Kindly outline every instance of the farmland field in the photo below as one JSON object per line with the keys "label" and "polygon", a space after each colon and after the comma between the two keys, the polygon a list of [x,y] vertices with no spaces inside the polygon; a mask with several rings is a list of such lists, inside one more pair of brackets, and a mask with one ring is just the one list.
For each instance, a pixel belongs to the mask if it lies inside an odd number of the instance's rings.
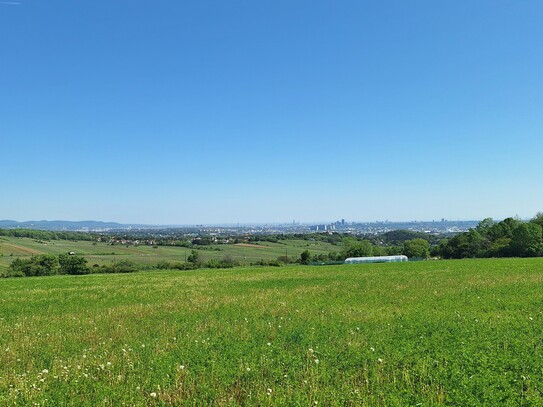
{"label": "farmland field", "polygon": [[0,405],[107,405],[366,405],[370,406],[413,405],[543,405],[543,259],[495,259],[314,267],[240,268],[230,270],[158,271],[116,275],[62,276],[0,279]]}
{"label": "farmland field", "polygon": [[[37,254],[60,254],[72,251],[87,258],[89,266],[96,264],[103,265],[119,260],[128,260],[146,267],[152,267],[161,261],[176,262],[184,262],[192,250],[188,248],[172,246],[135,246],[113,245],[103,242],[56,240],[43,241],[27,238],[0,237],[0,274],[7,269],[14,258],[27,258]],[[342,247],[319,241],[291,240],[285,240],[277,243],[265,242],[258,242],[258,244],[229,244],[200,246],[198,251],[203,262],[212,259],[220,259],[228,255],[243,266],[263,260],[267,261],[274,260],[281,256],[287,256],[293,259],[299,259],[300,254],[305,250],[309,250],[313,254],[324,254],[334,251],[340,251]]]}

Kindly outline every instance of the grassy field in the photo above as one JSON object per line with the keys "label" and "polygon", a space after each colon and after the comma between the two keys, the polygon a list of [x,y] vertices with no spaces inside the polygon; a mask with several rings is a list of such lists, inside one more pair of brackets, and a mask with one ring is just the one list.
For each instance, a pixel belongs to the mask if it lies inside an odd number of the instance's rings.
{"label": "grassy field", "polygon": [[[56,240],[42,241],[26,238],[0,237],[0,272],[7,269],[12,260],[17,257],[26,258],[36,254],[60,254],[72,251],[87,258],[89,266],[96,264],[101,265],[120,260],[128,260],[148,266],[156,265],[159,261],[178,262],[183,262],[192,250],[184,247],[162,246],[155,247],[149,246],[132,246],[112,245],[102,242]],[[202,261],[213,259],[219,259],[229,256],[244,266],[262,260],[269,261],[285,255],[293,259],[299,259],[300,255],[304,250],[309,250],[313,254],[324,254],[334,251],[340,251],[341,247],[324,242],[299,240],[286,240],[278,243],[260,242],[256,244],[247,245],[239,244],[201,246],[200,255]]]}
{"label": "grassy field", "polygon": [[152,405],[363,405],[374,406],[489,405],[543,405],[543,259],[507,259],[497,260],[438,261],[386,264],[312,267],[242,268],[229,270],[161,271],[116,275],[60,276],[0,280],[0,405],[85,406]]}

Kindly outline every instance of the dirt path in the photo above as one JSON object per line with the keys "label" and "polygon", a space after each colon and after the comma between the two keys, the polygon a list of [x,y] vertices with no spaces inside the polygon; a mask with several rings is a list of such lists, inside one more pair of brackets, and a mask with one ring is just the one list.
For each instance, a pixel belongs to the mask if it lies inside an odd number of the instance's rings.
{"label": "dirt path", "polygon": [[21,246],[9,243],[1,243],[4,248],[6,248],[13,249],[14,253],[16,250],[16,252],[24,254],[39,254],[43,253],[43,252],[33,249],[28,248]]}

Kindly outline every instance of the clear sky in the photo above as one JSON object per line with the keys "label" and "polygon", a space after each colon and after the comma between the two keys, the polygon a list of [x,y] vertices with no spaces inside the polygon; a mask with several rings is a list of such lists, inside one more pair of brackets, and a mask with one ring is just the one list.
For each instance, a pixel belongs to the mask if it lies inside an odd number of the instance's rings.
{"label": "clear sky", "polygon": [[1,182],[0,219],[29,220],[99,220],[129,223],[170,224],[277,222],[333,220],[344,218],[349,221],[505,218],[509,216],[530,217],[543,209],[543,6],[542,0],[449,0],[263,1],[18,0],[0,2],[0,114]]}

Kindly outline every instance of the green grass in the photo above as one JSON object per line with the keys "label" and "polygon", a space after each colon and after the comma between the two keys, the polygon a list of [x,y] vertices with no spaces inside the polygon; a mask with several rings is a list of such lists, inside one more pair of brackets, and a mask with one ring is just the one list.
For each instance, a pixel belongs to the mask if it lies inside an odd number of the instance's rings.
{"label": "green grass", "polygon": [[334,405],[343,406],[470,405],[543,405],[543,259],[446,261],[321,267],[243,268],[224,271],[213,270],[150,272],[121,275],[59,276],[0,280],[0,405],[90,406],[103,405]]}
{"label": "green grass", "polygon": [[[0,237],[0,272],[7,269],[14,257],[28,258],[34,254],[60,254],[72,251],[84,256],[91,266],[95,264],[101,265],[110,263],[117,260],[128,260],[151,267],[161,261],[176,262],[184,262],[186,257],[190,254],[191,249],[181,247],[165,246],[159,246],[155,248],[151,246],[133,246],[111,245],[104,242],[77,241],[77,242],[63,240],[41,241],[25,238]],[[246,265],[263,260],[270,261],[286,255],[293,259],[299,259],[300,255],[304,250],[308,250],[313,254],[324,254],[333,251],[340,251],[341,247],[324,242],[297,240],[287,240],[279,243],[261,242],[254,245],[245,246],[241,245],[222,245],[202,246],[202,250],[199,250],[201,260],[205,262],[211,259],[219,259],[229,256],[241,264]]]}

